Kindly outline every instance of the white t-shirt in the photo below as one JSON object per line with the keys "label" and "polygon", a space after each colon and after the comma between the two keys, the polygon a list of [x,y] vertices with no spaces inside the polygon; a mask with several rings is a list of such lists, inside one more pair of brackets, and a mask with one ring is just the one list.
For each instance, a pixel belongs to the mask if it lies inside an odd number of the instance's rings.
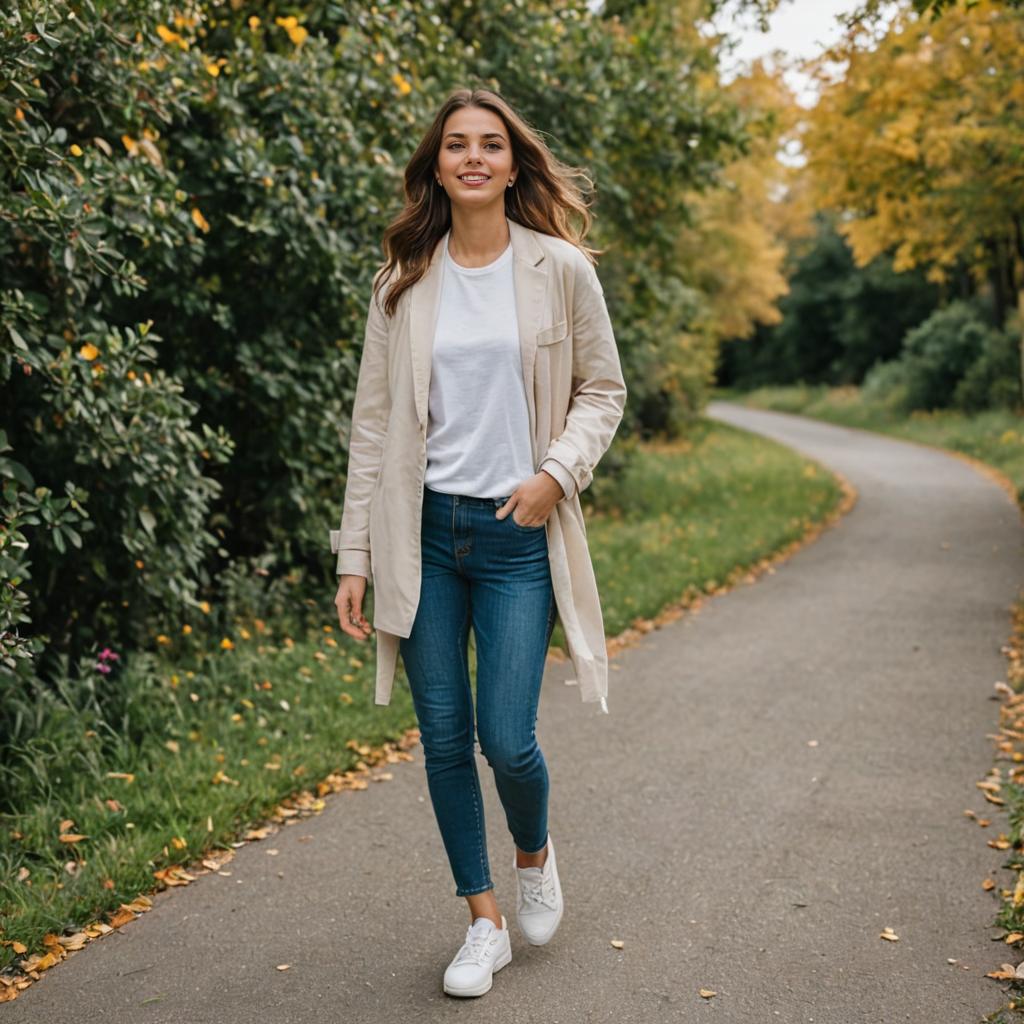
{"label": "white t-shirt", "polygon": [[534,475],[527,403],[524,388],[513,275],[513,252],[511,241],[502,254],[486,266],[469,268],[456,264],[445,245],[441,295],[433,345],[428,411],[426,486],[446,493],[499,498],[511,494],[520,483]]}

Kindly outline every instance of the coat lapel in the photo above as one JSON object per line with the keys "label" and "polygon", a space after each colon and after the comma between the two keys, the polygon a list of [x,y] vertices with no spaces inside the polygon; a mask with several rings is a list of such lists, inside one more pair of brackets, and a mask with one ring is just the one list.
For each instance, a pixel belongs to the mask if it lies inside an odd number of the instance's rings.
{"label": "coat lapel", "polygon": [[[547,271],[543,263],[544,251],[531,230],[515,221],[507,219],[513,251],[513,275],[519,340],[529,417],[531,439],[535,442],[536,428],[536,413],[533,384],[537,334],[544,324]],[[409,340],[414,382],[416,411],[419,422],[425,429],[428,421],[428,404],[433,342],[441,293],[444,253],[450,233],[450,228],[436,245],[426,273],[410,290]]]}

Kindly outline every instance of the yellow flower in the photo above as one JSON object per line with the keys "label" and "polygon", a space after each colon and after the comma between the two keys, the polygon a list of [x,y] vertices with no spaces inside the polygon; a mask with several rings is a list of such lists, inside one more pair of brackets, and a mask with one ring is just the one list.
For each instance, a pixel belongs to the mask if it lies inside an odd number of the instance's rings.
{"label": "yellow flower", "polygon": [[156,31],[162,41],[168,44],[177,44],[183,51],[188,49],[189,43],[177,33],[171,30],[166,26],[161,24],[157,26]]}
{"label": "yellow flower", "polygon": [[176,674],[171,674],[170,680],[172,687],[177,687],[180,682],[180,677]]}
{"label": "yellow flower", "polygon": [[83,154],[81,147],[76,144],[72,144],[70,147],[70,151],[73,156],[78,157],[82,156]]}
{"label": "yellow flower", "polygon": [[189,635],[193,631],[191,625],[186,623],[182,627],[182,633],[185,635]]}
{"label": "yellow flower", "polygon": [[209,232],[210,228],[209,224],[201,212],[197,207],[193,207],[191,211],[191,218],[195,225],[204,232]]}
{"label": "yellow flower", "polygon": [[209,602],[204,600],[198,604],[200,608],[205,614],[209,614],[211,609]]}
{"label": "yellow flower", "polygon": [[242,628],[239,630],[241,638],[247,640],[251,638],[251,634],[246,628]]}
{"label": "yellow flower", "polygon": [[136,374],[134,370],[129,370],[126,375],[128,380],[136,380]]}
{"label": "yellow flower", "polygon": [[378,65],[383,65],[386,59],[384,54],[378,51],[374,54],[373,59]]}
{"label": "yellow flower", "polygon": [[254,15],[249,17],[248,22],[249,28],[254,31],[259,27],[261,23],[261,19],[257,16]]}
{"label": "yellow flower", "polygon": [[164,634],[160,634],[156,637],[157,643],[162,644],[170,644],[171,642],[170,638]]}
{"label": "yellow flower", "polygon": [[18,106],[15,110],[15,119],[18,121],[23,121],[25,116],[23,109]]}
{"label": "yellow flower", "polygon": [[137,148],[137,142],[131,137],[125,134],[120,137],[122,142],[129,154],[134,155]]}
{"label": "yellow flower", "polygon": [[229,637],[225,637],[221,639],[220,645],[222,649],[230,650],[234,649],[235,645],[233,641]]}
{"label": "yellow flower", "polygon": [[219,76],[220,72],[220,67],[215,63],[212,62],[207,64],[205,69],[210,76],[215,77]]}
{"label": "yellow flower", "polygon": [[395,72],[392,76],[392,80],[396,85],[400,94],[405,95],[409,94],[412,90],[411,84],[404,78],[400,72]]}
{"label": "yellow flower", "polygon": [[296,16],[279,17],[275,17],[275,23],[285,29],[291,40],[296,46],[301,45],[308,36],[307,30],[298,24]]}
{"label": "yellow flower", "polygon": [[100,354],[97,347],[90,343],[85,343],[79,350],[79,356],[88,361],[94,361]]}
{"label": "yellow flower", "polygon": [[134,565],[135,563],[136,568],[140,569],[144,568],[144,563],[141,559],[136,559]]}

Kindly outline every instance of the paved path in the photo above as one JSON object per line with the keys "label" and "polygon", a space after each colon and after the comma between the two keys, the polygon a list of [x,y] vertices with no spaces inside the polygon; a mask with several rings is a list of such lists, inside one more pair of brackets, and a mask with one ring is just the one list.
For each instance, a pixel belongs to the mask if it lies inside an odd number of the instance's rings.
{"label": "paved path", "polygon": [[[990,767],[998,706],[989,699],[1006,666],[999,647],[1009,634],[1008,608],[1024,575],[1020,515],[1005,493],[962,461],[915,445],[785,415],[715,403],[711,414],[783,441],[844,473],[859,490],[859,502],[845,518],[758,582],[708,600],[700,611],[653,633],[615,659],[607,717],[582,704],[562,665],[548,670],[538,729],[552,781],[550,817],[568,907],[560,931],[548,947],[529,947],[515,929],[511,846],[486,762],[480,757],[496,892],[513,930],[513,958],[481,1000],[455,1000],[440,993],[441,973],[462,939],[469,914],[454,890],[430,806],[419,746],[413,763],[397,765],[394,781],[330,797],[324,814],[238,850],[229,879],[213,875],[156,898],[154,909],[119,933],[92,943],[0,1011],[5,1022],[109,1021],[205,1024],[440,1021],[643,1024],[679,1021],[962,1024],[999,1006],[1000,984],[982,977],[1010,952],[989,937],[995,902],[979,885],[1003,860],[962,810],[989,810],[974,784]],[[885,925],[900,935],[895,944],[878,938]],[[705,1002],[700,987],[719,993]]]}

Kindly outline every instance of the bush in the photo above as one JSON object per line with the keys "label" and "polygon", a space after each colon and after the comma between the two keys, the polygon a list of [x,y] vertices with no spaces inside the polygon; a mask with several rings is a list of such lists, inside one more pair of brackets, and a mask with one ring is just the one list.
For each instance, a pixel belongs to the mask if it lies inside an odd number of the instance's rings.
{"label": "bush", "polygon": [[906,364],[900,359],[875,362],[865,375],[861,389],[863,401],[889,409],[895,412],[901,412],[907,409],[908,388]]}
{"label": "bush", "polygon": [[967,412],[974,412],[992,408],[1014,408],[1021,403],[1021,356],[1020,345],[1021,325],[1018,317],[1010,319],[1005,330],[990,333],[986,338],[981,352],[970,366],[956,387],[953,398],[954,405]]}
{"label": "bush", "polygon": [[989,346],[997,344],[998,330],[988,325],[969,302],[958,300],[935,312],[925,321],[906,335],[900,360],[903,364],[906,384],[906,404],[909,409],[930,410],[952,406],[957,386],[970,367]]}

